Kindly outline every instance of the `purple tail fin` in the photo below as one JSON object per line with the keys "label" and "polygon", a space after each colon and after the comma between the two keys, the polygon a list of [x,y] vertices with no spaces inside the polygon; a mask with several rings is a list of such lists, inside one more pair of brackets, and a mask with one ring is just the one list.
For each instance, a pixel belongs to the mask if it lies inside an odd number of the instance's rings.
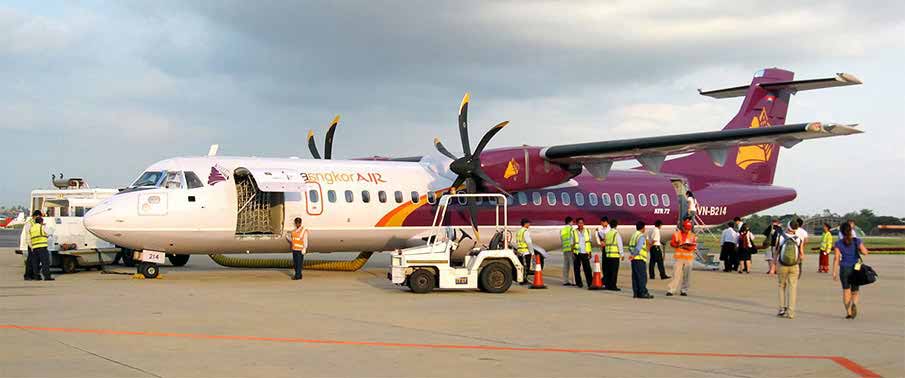
{"label": "purple tail fin", "polygon": [[[696,185],[714,181],[727,181],[743,183],[772,184],[778,160],[779,148],[774,144],[736,147],[728,149],[724,166],[715,167],[711,158],[707,152],[702,151],[680,158],[665,162],[662,168],[662,172],[679,174],[693,179]],[[750,85],[746,86],[706,92],[702,94],[718,98],[735,97],[744,94],[745,98],[738,113],[723,129],[733,129],[766,127],[785,124],[791,91],[783,90],[771,91],[763,88],[757,84],[776,82],[785,82],[793,80],[794,72],[774,68],[757,72]]]}

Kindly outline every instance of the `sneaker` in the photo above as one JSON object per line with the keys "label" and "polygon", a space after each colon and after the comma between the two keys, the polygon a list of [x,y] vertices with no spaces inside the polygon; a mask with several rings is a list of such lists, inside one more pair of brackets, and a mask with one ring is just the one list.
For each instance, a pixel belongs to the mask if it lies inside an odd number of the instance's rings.
{"label": "sneaker", "polygon": [[674,294],[670,292],[667,292],[665,295],[668,297],[674,296]]}
{"label": "sneaker", "polygon": [[779,317],[785,317],[787,313],[786,310],[787,309],[780,309],[776,316]]}
{"label": "sneaker", "polygon": [[42,280],[47,281],[55,281],[55,279],[51,277],[46,277],[48,278],[45,278]]}
{"label": "sneaker", "polygon": [[680,293],[681,296],[687,296],[689,295],[685,292]]}
{"label": "sneaker", "polygon": [[648,299],[653,299],[654,297],[654,296],[648,293],[644,295],[639,298]]}

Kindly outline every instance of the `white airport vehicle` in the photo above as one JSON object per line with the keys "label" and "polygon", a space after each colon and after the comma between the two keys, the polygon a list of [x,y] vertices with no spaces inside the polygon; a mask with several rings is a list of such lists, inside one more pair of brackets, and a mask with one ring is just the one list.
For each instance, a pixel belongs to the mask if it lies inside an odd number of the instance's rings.
{"label": "white airport vehicle", "polygon": [[[45,226],[48,233],[48,249],[51,253],[51,266],[61,268],[64,273],[72,273],[81,268],[99,267],[112,261],[120,249],[111,243],[95,236],[84,227],[83,216],[96,205],[118,192],[114,189],[90,188],[83,178],[64,178],[56,179],[52,181],[57,189],[33,190],[30,195],[30,214],[39,209],[44,214]],[[20,236],[19,248],[15,253],[25,255],[23,251],[27,250],[27,241],[29,237],[24,227]]]}
{"label": "white airport vehicle", "polygon": [[[498,194],[457,194],[442,196],[433,222],[432,231],[425,245],[396,251],[393,255],[391,269],[388,277],[395,284],[409,287],[413,293],[427,293],[435,289],[477,289],[491,293],[502,293],[507,291],[515,279],[519,283],[524,275],[524,268],[510,245],[511,233],[508,229],[508,209],[506,196]],[[461,263],[457,263],[451,258],[461,240],[454,240],[456,235],[455,229],[445,225],[449,203],[453,199],[481,199],[495,205],[496,221],[494,227],[494,235],[487,246],[478,244],[466,255]]]}

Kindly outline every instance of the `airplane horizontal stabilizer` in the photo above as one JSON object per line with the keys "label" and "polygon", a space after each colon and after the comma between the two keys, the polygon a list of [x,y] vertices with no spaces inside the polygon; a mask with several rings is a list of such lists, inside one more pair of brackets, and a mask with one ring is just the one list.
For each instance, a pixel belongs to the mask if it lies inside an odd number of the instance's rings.
{"label": "airplane horizontal stabilizer", "polygon": [[[792,93],[796,93],[800,91],[863,84],[860,80],[853,75],[845,73],[838,73],[835,77],[792,81],[782,81],[754,84],[768,91],[776,93],[784,90]],[[701,95],[719,99],[745,96],[752,85],[741,86],[714,90],[706,91],[698,90]]]}

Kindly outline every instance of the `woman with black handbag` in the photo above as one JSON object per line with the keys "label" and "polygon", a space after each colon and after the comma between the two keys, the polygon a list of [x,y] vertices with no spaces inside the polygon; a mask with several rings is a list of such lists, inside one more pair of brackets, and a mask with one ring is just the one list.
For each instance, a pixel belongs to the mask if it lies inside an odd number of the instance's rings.
{"label": "woman with black handbag", "polygon": [[857,306],[860,298],[859,287],[859,281],[857,283],[855,266],[859,263],[860,256],[869,254],[869,252],[860,239],[853,237],[853,231],[850,223],[844,223],[840,225],[840,231],[842,238],[835,243],[834,248],[835,254],[833,268],[833,279],[841,281],[843,292],[843,301],[846,311],[846,319],[854,319],[857,315],[858,311]]}

